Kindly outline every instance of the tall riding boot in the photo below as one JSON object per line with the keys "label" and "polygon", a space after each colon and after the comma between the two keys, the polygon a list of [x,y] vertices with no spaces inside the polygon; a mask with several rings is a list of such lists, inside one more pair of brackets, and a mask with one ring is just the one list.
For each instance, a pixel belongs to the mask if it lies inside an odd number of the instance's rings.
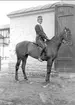
{"label": "tall riding boot", "polygon": [[44,51],[45,53],[45,50],[46,46],[41,52],[40,57],[37,59],[41,62],[42,62],[42,58],[41,58]]}

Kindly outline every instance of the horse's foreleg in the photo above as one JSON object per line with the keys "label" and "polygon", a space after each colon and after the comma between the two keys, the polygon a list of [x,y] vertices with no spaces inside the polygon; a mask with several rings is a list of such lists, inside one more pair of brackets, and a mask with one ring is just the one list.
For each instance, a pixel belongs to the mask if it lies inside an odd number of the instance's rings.
{"label": "horse's foreleg", "polygon": [[22,60],[22,70],[24,77],[24,79],[28,80],[25,72],[25,68],[28,55],[26,55]]}
{"label": "horse's foreleg", "polygon": [[52,59],[49,59],[47,62],[47,69],[46,80],[44,81],[49,82],[50,80],[50,76],[52,65],[53,62]]}
{"label": "horse's foreleg", "polygon": [[15,80],[19,81],[18,80],[18,71],[21,60],[22,59],[17,59],[17,62],[15,68],[16,69],[15,72]]}

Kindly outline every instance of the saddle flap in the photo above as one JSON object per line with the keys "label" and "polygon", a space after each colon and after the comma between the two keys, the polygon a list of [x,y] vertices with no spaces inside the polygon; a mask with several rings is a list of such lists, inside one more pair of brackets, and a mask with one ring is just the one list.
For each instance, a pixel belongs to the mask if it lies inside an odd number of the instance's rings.
{"label": "saddle flap", "polygon": [[42,49],[42,47],[40,47],[37,43],[33,42],[33,44],[37,46],[37,47]]}

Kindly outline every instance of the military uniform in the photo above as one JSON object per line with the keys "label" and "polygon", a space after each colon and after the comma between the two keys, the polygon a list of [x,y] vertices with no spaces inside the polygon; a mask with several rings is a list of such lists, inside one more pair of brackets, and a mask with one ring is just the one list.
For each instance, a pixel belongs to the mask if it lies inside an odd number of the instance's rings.
{"label": "military uniform", "polygon": [[45,39],[48,39],[46,35],[43,30],[42,26],[39,24],[38,23],[35,27],[36,35],[36,43],[41,47],[44,49],[46,47],[45,43]]}

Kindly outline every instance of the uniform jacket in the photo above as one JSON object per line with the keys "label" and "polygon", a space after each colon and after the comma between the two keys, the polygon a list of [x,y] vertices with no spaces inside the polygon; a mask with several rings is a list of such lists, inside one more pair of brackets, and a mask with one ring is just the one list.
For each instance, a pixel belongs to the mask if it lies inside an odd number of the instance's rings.
{"label": "uniform jacket", "polygon": [[43,30],[42,26],[39,24],[38,23],[35,27],[36,35],[36,40],[40,40],[39,39],[43,41],[45,40],[43,39],[47,39],[47,37]]}

